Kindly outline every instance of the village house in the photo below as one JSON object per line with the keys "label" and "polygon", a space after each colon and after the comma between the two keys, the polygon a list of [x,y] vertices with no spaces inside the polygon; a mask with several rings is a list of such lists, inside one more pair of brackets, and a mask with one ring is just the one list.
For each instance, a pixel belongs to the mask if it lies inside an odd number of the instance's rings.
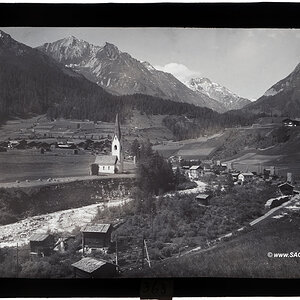
{"label": "village house", "polygon": [[36,254],[40,256],[47,256],[51,254],[54,246],[54,237],[51,235],[47,233],[34,233],[30,238],[30,248],[31,254]]}
{"label": "village house", "polygon": [[265,210],[269,210],[275,207],[277,207],[286,202],[290,200],[290,197],[288,196],[279,196],[281,197],[272,198],[268,200],[265,204]]}
{"label": "village house", "polygon": [[281,193],[283,194],[281,195],[293,195],[294,190],[294,186],[287,182],[286,182],[284,183],[283,183],[279,185],[278,184],[278,188],[279,188]]}
{"label": "village house", "polygon": [[200,204],[204,206],[210,205],[209,204],[209,200],[211,199],[211,195],[205,194],[198,194],[195,198],[196,201]]}
{"label": "village house", "polygon": [[20,142],[15,140],[12,140],[8,141],[8,149],[13,149],[17,147],[18,146]]}
{"label": "village house", "polygon": [[209,172],[213,171],[212,170],[212,164],[208,162],[203,162],[202,165],[203,171],[204,173]]}
{"label": "village house", "polygon": [[239,181],[238,180],[239,173],[235,172],[236,173],[231,173],[232,180],[235,182]]}
{"label": "village house", "polygon": [[189,176],[189,172],[190,166],[186,165],[185,165],[181,167],[181,169],[185,175],[185,176]]}
{"label": "village house", "polygon": [[105,261],[101,259],[97,259],[89,257],[84,257],[79,261],[75,263],[72,264],[72,265],[74,269],[74,277],[77,278],[101,278],[106,277],[108,278],[113,277],[117,274],[118,270],[118,266],[112,263]]}
{"label": "village house", "polygon": [[82,246],[84,250],[86,248],[84,247],[95,248],[102,248],[109,247],[111,242],[111,235],[113,228],[114,227],[110,224],[97,224],[91,225],[87,225],[81,230],[82,234]]}
{"label": "village house", "polygon": [[197,165],[194,165],[189,168],[189,178],[193,180],[194,179],[199,179],[203,174],[203,168],[201,166]]}
{"label": "village house", "polygon": [[263,170],[263,174],[265,178],[270,178],[268,177],[274,178],[272,177],[276,176],[276,171],[275,166],[271,166],[268,168],[266,168]]}
{"label": "village house", "polygon": [[254,174],[251,172],[247,172],[245,173],[240,173],[238,176],[238,181],[242,184],[250,182],[253,180]]}
{"label": "village house", "polygon": [[300,126],[300,121],[296,120],[294,120],[287,118],[288,119],[284,119],[282,122],[284,126],[289,127],[293,127]]}

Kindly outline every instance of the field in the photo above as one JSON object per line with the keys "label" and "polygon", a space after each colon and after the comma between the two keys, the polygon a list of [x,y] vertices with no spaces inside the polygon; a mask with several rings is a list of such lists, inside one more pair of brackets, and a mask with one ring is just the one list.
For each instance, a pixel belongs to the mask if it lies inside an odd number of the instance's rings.
{"label": "field", "polygon": [[224,139],[224,134],[220,133],[221,134],[217,134],[207,137],[201,137],[196,139],[184,140],[177,142],[167,141],[153,147],[154,150],[156,150],[165,157],[168,157],[172,155],[176,155],[186,159],[205,159],[215,151],[222,143]]}
{"label": "field", "polygon": [[33,154],[25,150],[14,150],[16,151],[0,152],[0,173],[1,175],[0,182],[9,182],[17,180],[24,180],[31,179],[29,180],[45,179],[51,177],[83,176],[89,175],[89,166],[95,159],[95,157],[91,155],[67,155],[63,156],[45,155],[37,153]]}
{"label": "field", "polygon": [[258,172],[264,168],[268,168],[271,166],[275,166],[278,175],[282,176],[286,176],[286,172],[292,172],[294,179],[300,180],[300,155],[299,151],[300,145],[300,133],[298,128],[296,128],[290,133],[291,137],[287,142],[283,143],[279,143],[275,145],[262,149],[256,148],[250,148],[239,152],[235,155],[229,159],[221,160],[225,163],[230,162],[234,165],[232,167],[240,171],[251,171]]}

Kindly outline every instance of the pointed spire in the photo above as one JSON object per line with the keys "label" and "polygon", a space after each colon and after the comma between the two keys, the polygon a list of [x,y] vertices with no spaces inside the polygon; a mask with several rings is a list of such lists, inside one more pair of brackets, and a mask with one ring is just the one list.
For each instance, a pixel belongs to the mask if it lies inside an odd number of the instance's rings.
{"label": "pointed spire", "polygon": [[119,120],[119,116],[118,114],[116,116],[115,127],[114,136],[115,134],[120,142],[121,139],[121,132]]}

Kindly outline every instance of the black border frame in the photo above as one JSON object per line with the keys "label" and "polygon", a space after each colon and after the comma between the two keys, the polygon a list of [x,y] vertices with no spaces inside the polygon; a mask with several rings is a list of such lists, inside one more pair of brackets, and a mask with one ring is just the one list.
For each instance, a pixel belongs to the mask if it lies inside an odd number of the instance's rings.
{"label": "black border frame", "polygon": [[299,3],[277,2],[278,3],[263,2],[258,3],[157,3],[153,4],[149,3],[136,3],[132,4],[128,3],[86,4],[26,4],[22,3],[12,4],[0,4],[0,26],[41,26],[58,27],[62,26],[67,27],[97,27],[101,26],[110,27],[190,27],[245,28],[300,28],[300,19],[299,17],[300,7]]}

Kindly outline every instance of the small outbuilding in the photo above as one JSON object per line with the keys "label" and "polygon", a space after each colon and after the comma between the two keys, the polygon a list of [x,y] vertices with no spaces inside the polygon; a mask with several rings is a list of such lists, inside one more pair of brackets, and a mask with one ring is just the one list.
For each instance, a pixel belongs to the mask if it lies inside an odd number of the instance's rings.
{"label": "small outbuilding", "polygon": [[195,198],[199,204],[206,206],[209,205],[209,200],[211,199],[211,195],[205,194],[198,194]]}
{"label": "small outbuilding", "polygon": [[91,225],[87,225],[81,230],[82,234],[82,241],[83,249],[87,246],[90,248],[102,248],[109,247],[111,242],[111,235],[113,228],[114,227],[110,224],[95,224]]}
{"label": "small outbuilding", "polygon": [[51,254],[53,250],[54,244],[54,237],[51,235],[47,233],[34,233],[30,238],[30,250],[32,254],[36,254],[42,256],[47,256]]}
{"label": "small outbuilding", "polygon": [[199,165],[194,165],[189,168],[189,177],[192,179],[198,179],[202,174],[203,176],[203,168]]}
{"label": "small outbuilding", "polygon": [[238,176],[238,181],[242,183],[242,184],[245,183],[250,182],[253,180],[254,174],[252,172],[248,172],[246,173],[240,173]]}
{"label": "small outbuilding", "polygon": [[118,266],[112,263],[99,259],[97,259],[89,257],[84,257],[79,261],[73,264],[72,265],[74,269],[74,274],[75,278],[101,278],[106,277],[108,278],[113,277],[117,275],[118,267]]}
{"label": "small outbuilding", "polygon": [[281,193],[284,195],[293,195],[294,187],[294,186],[287,182],[283,183],[279,185],[278,184],[278,188],[279,188]]}

